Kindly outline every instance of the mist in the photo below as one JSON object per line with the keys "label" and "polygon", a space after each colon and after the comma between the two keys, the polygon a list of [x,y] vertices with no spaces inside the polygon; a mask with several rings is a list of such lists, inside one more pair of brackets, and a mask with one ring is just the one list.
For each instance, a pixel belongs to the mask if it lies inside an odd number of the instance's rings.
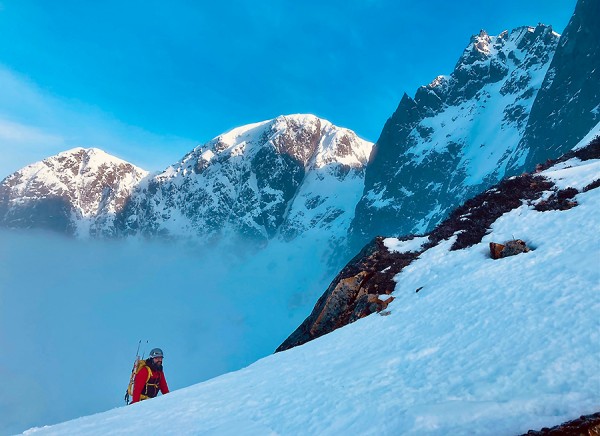
{"label": "mist", "polygon": [[0,231],[0,344],[2,355],[0,370],[4,381],[0,405],[0,435],[20,432],[32,427],[47,425],[125,405],[124,397],[139,340],[146,355],[152,347],[161,347],[165,354],[165,374],[171,390],[176,390],[243,367],[272,352],[306,317],[335,274],[339,264],[320,262],[313,242],[292,244],[276,243],[257,253],[239,247],[204,249],[179,243],[136,241],[79,241],[48,233]]}

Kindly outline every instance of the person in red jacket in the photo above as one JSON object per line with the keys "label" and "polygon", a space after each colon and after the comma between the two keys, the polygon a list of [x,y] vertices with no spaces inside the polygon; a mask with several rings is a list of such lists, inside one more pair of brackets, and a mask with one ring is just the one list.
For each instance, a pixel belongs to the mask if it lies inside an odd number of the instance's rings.
{"label": "person in red jacket", "polygon": [[151,350],[148,360],[146,358],[146,365],[139,369],[135,377],[134,384],[132,403],[156,397],[159,391],[164,395],[169,392],[168,386],[164,375],[162,363],[163,361],[163,351],[157,347]]}

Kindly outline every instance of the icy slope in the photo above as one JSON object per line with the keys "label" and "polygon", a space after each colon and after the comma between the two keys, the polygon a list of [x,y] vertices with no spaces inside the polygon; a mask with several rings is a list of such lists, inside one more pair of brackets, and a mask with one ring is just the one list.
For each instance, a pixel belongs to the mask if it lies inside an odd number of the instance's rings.
{"label": "icy slope", "polygon": [[[578,206],[564,211],[538,212],[526,204],[498,218],[480,244],[456,251],[448,251],[455,237],[429,249],[396,277],[397,284],[388,316],[372,315],[304,345],[260,360],[244,369],[153,400],[45,428],[33,429],[25,434],[129,434],[133,433],[217,435],[238,434],[282,435],[313,434],[514,435],[600,410],[600,274],[597,267],[600,242],[597,212],[600,205],[600,188],[577,194]],[[584,188],[599,178],[600,160],[581,161],[572,159],[541,173],[562,187]],[[535,251],[493,261],[487,252],[489,241],[504,241],[515,237],[524,238]]]}

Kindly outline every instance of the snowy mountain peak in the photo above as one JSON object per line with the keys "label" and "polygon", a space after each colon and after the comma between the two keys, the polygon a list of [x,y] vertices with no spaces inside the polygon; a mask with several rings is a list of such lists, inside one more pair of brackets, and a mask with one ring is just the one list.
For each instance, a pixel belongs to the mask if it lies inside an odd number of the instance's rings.
{"label": "snowy mountain peak", "polygon": [[502,75],[503,65],[518,64],[528,55],[543,56],[549,47],[553,51],[558,40],[559,35],[553,31],[551,26],[540,24],[536,27],[526,26],[519,27],[511,31],[504,31],[496,36],[490,36],[483,30],[477,35],[472,36],[469,44],[459,59],[455,68],[455,74],[462,69],[484,63],[490,68],[494,68],[502,70],[496,72],[498,79]]}
{"label": "snowy mountain peak", "polygon": [[481,30],[477,36],[472,37],[471,42],[475,50],[485,55],[489,55],[490,51],[490,46],[492,39],[485,30]]}
{"label": "snowy mountain peak", "polygon": [[472,37],[451,74],[438,76],[428,85],[419,87],[413,99],[405,94],[400,102],[397,110],[387,122],[375,147],[365,180],[365,192],[357,207],[355,220],[352,226],[353,249],[358,249],[375,236],[383,234],[399,235],[425,232],[441,221],[457,204],[503,178],[509,163],[518,152],[519,139],[524,135],[532,105],[541,86],[557,46],[558,37],[549,26],[541,25],[534,27],[521,27],[492,36],[483,30]]}
{"label": "snowy mountain peak", "polygon": [[[130,169],[134,169],[133,165],[121,159],[111,155],[98,148],[90,148],[76,147],[43,160],[41,163],[58,171],[67,171],[71,173],[80,175],[92,172],[98,171],[103,167],[118,167],[122,166]],[[140,174],[147,175],[146,171],[140,169]],[[35,166],[38,164],[32,164]]]}
{"label": "snowy mountain peak", "polygon": [[232,155],[248,153],[255,153],[262,147],[273,147],[278,154],[287,155],[307,166],[313,163],[319,167],[336,161],[352,166],[364,166],[367,162],[371,147],[370,143],[360,140],[355,133],[347,129],[337,127],[328,121],[309,114],[283,115],[273,119],[236,128],[215,138],[204,145],[197,148],[188,158],[200,156],[202,165],[217,155],[225,153]]}
{"label": "snowy mountain peak", "polygon": [[123,160],[110,155],[99,149],[78,147],[58,154],[36,163],[29,165],[4,179],[0,185],[0,224],[9,227],[39,227],[56,229],[85,238],[91,234],[113,233],[110,229],[115,216],[123,207],[132,190],[149,173]]}
{"label": "snowy mountain peak", "polygon": [[124,233],[164,234],[173,237],[183,236],[214,240],[228,234],[242,236],[265,243],[275,237],[290,239],[312,229],[325,229],[329,237],[338,238],[345,234],[353,213],[347,204],[356,204],[363,187],[364,171],[372,147],[371,143],[362,140],[352,131],[335,126],[328,121],[312,115],[284,115],[273,119],[236,128],[215,138],[186,155],[183,159],[149,181],[147,186],[140,187],[122,222]]}

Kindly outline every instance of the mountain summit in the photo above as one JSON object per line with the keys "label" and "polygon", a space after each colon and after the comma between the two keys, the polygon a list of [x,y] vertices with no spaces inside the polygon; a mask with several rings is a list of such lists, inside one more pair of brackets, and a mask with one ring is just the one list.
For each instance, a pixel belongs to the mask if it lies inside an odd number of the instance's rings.
{"label": "mountain summit", "polygon": [[168,237],[193,237],[208,241],[230,236],[240,236],[262,244],[273,238],[291,240],[303,233],[323,231],[341,238],[345,236],[353,215],[353,209],[363,190],[364,172],[372,144],[358,138],[355,133],[312,115],[289,115],[241,127],[219,136],[189,153],[179,162],[139,186],[122,215],[119,231],[124,234],[162,235]]}
{"label": "mountain summit", "polygon": [[108,236],[114,234],[114,218],[124,207],[133,189],[148,173],[144,170],[95,148],[74,148],[28,166],[5,178],[0,184],[0,225],[15,228],[45,228],[81,237],[94,236]]}
{"label": "mountain summit", "polygon": [[373,151],[365,179],[365,191],[357,207],[351,233],[355,248],[360,247],[375,235],[400,235],[429,230],[449,213],[452,208],[504,177],[509,160],[515,155],[520,138],[524,135],[530,111],[548,69],[559,39],[550,26],[540,25],[536,27],[521,27],[492,37],[483,31],[472,37],[450,76],[439,76],[427,86],[419,87],[414,98],[404,95],[396,111],[386,123]]}

